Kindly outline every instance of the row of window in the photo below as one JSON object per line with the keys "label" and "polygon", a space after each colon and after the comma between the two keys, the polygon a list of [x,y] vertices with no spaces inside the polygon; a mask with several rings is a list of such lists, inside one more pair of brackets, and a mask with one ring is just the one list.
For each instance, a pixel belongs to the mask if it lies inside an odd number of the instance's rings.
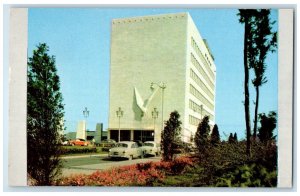
{"label": "row of window", "polygon": [[205,79],[211,88],[212,89],[214,89],[214,85],[209,78],[202,67],[198,61],[191,52],[191,61],[192,63],[195,67]]}
{"label": "row of window", "polygon": [[208,116],[210,116],[208,117],[212,120],[214,120],[213,117],[213,115],[209,113],[209,112],[204,109],[202,105],[200,106],[193,101],[191,100],[189,100],[189,108],[198,113],[201,114],[201,117]]}
{"label": "row of window", "polygon": [[200,59],[203,63],[205,65],[206,69],[213,80],[215,80],[215,76],[211,68],[211,64],[212,65],[208,58],[207,57],[206,55],[206,60],[204,57],[202,53],[197,44],[193,38],[192,36],[191,40],[192,46],[196,52]]}
{"label": "row of window", "polygon": [[208,88],[198,76],[191,68],[190,71],[190,77],[198,84],[201,89],[205,91],[207,95],[212,99],[210,100],[214,100],[214,96]]}
{"label": "row of window", "polygon": [[205,53],[205,56],[207,60],[207,61],[211,67],[212,65],[207,55]]}
{"label": "row of window", "polygon": [[191,115],[189,115],[189,124],[196,126],[198,126],[200,122],[200,119],[197,118]]}
{"label": "row of window", "polygon": [[196,97],[198,99],[204,104],[211,110],[214,111],[214,106],[213,104],[209,102],[209,100],[202,95],[191,83],[190,86],[190,93]]}

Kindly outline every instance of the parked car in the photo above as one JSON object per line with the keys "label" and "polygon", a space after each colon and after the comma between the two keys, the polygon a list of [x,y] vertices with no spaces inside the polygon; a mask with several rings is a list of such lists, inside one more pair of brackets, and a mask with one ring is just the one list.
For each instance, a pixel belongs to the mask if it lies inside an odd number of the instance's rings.
{"label": "parked car", "polygon": [[78,139],[74,140],[71,140],[70,143],[72,146],[86,146],[90,145],[90,142],[83,139]]}
{"label": "parked car", "polygon": [[116,144],[116,146],[110,149],[109,150],[108,157],[113,158],[127,158],[130,160],[132,160],[134,158],[143,158],[143,155],[142,150],[139,146],[138,148],[138,144],[135,142],[123,141],[125,142],[120,142]]}
{"label": "parked car", "polygon": [[67,141],[63,141],[61,144],[64,146],[69,146],[70,145],[70,141],[66,140]]}
{"label": "parked car", "polygon": [[160,144],[156,143],[152,141],[146,141],[144,144],[143,149],[144,155],[152,155],[157,156],[161,154],[161,149]]}
{"label": "parked car", "polygon": [[104,151],[108,151],[110,148],[115,147],[115,146],[117,143],[115,140],[111,139],[106,139],[102,141],[101,142],[98,146],[102,147],[103,152]]}

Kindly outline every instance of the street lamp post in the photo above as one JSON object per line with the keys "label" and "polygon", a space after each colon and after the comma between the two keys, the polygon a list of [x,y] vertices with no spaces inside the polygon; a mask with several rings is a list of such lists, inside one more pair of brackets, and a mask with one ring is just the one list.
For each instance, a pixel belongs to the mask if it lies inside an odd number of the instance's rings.
{"label": "street lamp post", "polygon": [[116,112],[116,114],[119,119],[119,124],[118,137],[118,142],[120,142],[120,119],[123,115],[123,112],[120,106],[119,108]]}
{"label": "street lamp post", "polygon": [[85,141],[87,138],[87,118],[89,115],[89,110],[88,112],[87,108],[86,106],[84,111],[83,109],[83,115],[86,121],[85,132]]}
{"label": "street lamp post", "polygon": [[163,124],[164,124],[163,120],[163,116],[164,102],[164,91],[166,87],[166,84],[162,82],[159,84],[152,82],[150,87],[153,91],[154,87],[152,86],[157,85],[160,89],[161,87],[162,93],[162,127],[161,132],[163,129]]}
{"label": "street lamp post", "polygon": [[155,131],[155,121],[157,117],[158,119],[158,113],[157,108],[154,108],[152,112],[152,117],[154,120],[154,133]]}

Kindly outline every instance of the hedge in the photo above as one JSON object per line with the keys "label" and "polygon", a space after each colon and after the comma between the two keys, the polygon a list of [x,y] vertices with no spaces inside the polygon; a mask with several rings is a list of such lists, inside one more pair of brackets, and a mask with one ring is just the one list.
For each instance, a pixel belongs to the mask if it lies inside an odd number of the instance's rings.
{"label": "hedge", "polygon": [[73,154],[94,153],[98,152],[96,147],[63,147],[62,150],[62,154]]}

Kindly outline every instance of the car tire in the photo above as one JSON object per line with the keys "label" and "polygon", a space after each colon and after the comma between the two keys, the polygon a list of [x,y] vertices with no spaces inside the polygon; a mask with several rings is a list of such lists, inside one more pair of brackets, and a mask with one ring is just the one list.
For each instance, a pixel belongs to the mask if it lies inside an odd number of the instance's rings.
{"label": "car tire", "polygon": [[129,158],[129,160],[133,160],[133,155],[130,155]]}
{"label": "car tire", "polygon": [[144,157],[144,152],[142,152],[140,158],[143,159]]}

